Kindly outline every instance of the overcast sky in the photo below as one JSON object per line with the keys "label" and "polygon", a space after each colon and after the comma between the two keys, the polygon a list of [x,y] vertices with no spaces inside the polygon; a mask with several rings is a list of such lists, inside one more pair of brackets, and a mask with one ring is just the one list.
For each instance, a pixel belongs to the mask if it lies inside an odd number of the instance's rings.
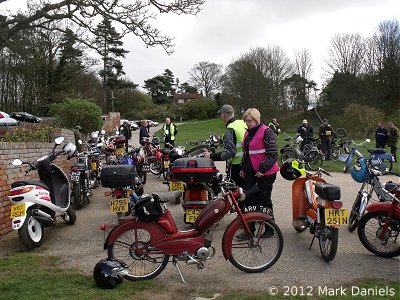
{"label": "overcast sky", "polygon": [[[164,15],[155,23],[162,33],[175,37],[175,46],[173,55],[167,55],[161,47],[153,48],[146,48],[141,40],[132,36],[124,38],[124,48],[129,51],[124,62],[124,68],[130,80],[142,86],[145,80],[160,74],[167,68],[171,70],[181,83],[188,81],[190,69],[197,63],[201,61],[206,61],[226,66],[241,55],[256,47],[266,47],[270,45],[279,45],[292,60],[296,49],[309,48],[313,62],[313,73],[312,78],[320,86],[322,82],[324,63],[330,43],[330,39],[337,33],[361,33],[364,37],[371,36],[379,23],[385,20],[400,19],[400,0],[206,0],[201,12],[195,16]],[[22,0],[10,0],[0,5],[2,9],[7,2],[14,4],[26,2]]]}

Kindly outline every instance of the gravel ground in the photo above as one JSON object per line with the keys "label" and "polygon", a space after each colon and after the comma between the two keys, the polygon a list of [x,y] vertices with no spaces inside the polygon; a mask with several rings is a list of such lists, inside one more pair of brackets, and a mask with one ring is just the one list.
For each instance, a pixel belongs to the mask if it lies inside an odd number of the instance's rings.
{"label": "gravel ground", "polygon": [[[229,215],[222,221],[213,234],[214,246],[217,252],[214,258],[206,262],[206,267],[200,271],[193,265],[179,264],[187,284],[183,284],[177,271],[170,263],[154,281],[165,284],[170,291],[178,291],[183,289],[197,290],[206,289],[212,291],[225,291],[234,290],[263,291],[275,286],[281,291],[285,291],[287,287],[305,288],[310,285],[315,296],[319,287],[333,288],[345,284],[354,283],[363,278],[380,278],[390,280],[399,280],[400,276],[399,263],[399,257],[391,259],[384,259],[370,253],[361,244],[356,233],[349,233],[345,227],[340,228],[338,252],[335,258],[330,264],[322,260],[317,239],[310,251],[309,248],[312,237],[308,230],[299,234],[292,228],[291,193],[291,183],[278,176],[272,195],[276,221],[282,232],[284,239],[284,247],[281,257],[275,265],[263,273],[249,274],[240,271],[223,258],[221,243],[223,231],[232,219]],[[45,229],[45,238],[42,246],[32,252],[44,255],[53,255],[62,257],[63,264],[67,267],[74,267],[87,274],[91,273],[96,262],[106,256],[106,251],[103,250],[104,234],[100,229],[100,224],[108,224],[116,221],[109,208],[109,198],[102,196],[107,189],[100,187],[96,189],[89,205],[77,211],[78,220],[74,226],[67,225],[60,219],[56,227]],[[348,174],[335,173],[328,181],[341,187],[344,207],[350,209],[359,187]],[[0,255],[24,250],[15,231],[0,239]],[[145,189],[146,193],[157,191],[167,191],[167,186],[162,184],[162,180],[149,173]],[[168,207],[172,212],[179,228],[184,229],[182,206],[171,202]],[[217,167],[223,172],[224,163],[218,162]],[[134,145],[137,140],[135,133],[133,137]]]}

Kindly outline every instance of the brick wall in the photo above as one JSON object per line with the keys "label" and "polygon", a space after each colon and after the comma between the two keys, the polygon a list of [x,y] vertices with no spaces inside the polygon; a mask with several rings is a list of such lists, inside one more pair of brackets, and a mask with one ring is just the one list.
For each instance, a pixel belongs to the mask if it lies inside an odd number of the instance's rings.
{"label": "brick wall", "polygon": [[[37,143],[33,142],[21,143],[14,143],[0,142],[0,236],[12,231],[11,225],[10,212],[11,204],[7,196],[9,192],[10,186],[13,182],[24,179],[33,179],[38,180],[37,171],[31,171],[26,177],[25,175],[26,165],[17,167],[12,165],[12,161],[18,158],[24,161],[31,161],[51,151],[54,143]],[[66,143],[71,142],[75,142],[74,134],[71,130],[63,129],[55,129],[53,132],[54,137],[60,136],[64,136],[65,139],[62,145],[57,147],[61,147]],[[63,169],[69,175],[70,166],[77,160],[73,159],[68,161],[65,155],[61,155],[53,162]]]}

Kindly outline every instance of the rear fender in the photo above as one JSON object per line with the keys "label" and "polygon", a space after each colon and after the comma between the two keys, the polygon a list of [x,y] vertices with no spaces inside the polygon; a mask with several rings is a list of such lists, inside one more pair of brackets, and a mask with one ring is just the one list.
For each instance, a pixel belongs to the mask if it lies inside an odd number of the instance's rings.
{"label": "rear fender", "polygon": [[114,243],[114,242],[122,233],[135,228],[145,229],[150,233],[151,237],[151,242],[155,241],[162,238],[166,237],[167,235],[157,224],[150,222],[143,222],[139,220],[135,217],[132,217],[124,221],[112,229],[108,235],[104,244],[104,250],[105,250]]}
{"label": "rear fender", "polygon": [[[378,202],[368,205],[367,210],[367,211],[372,212],[380,211],[389,212],[391,208],[392,204],[391,202]],[[394,215],[400,218],[400,207],[398,206],[395,207]]]}
{"label": "rear fender", "polygon": [[[225,259],[228,259],[231,255],[232,246],[232,242],[234,238],[234,236],[238,229],[242,228],[242,223],[241,223],[239,218],[236,218],[229,224],[224,233],[222,241],[222,248]],[[272,219],[273,218],[269,215],[265,213],[257,212],[247,212],[249,213],[244,213],[243,216],[246,221],[246,223],[253,221],[268,221]]]}
{"label": "rear fender", "polygon": [[11,222],[13,231],[14,230],[16,230],[20,229],[26,220],[26,215],[29,208],[35,204],[31,202],[25,202],[25,211],[24,216],[18,217],[13,218]]}

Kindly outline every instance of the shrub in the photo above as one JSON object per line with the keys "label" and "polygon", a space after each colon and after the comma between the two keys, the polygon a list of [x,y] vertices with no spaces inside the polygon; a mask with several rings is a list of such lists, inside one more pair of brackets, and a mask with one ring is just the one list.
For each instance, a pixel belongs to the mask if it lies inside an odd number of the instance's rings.
{"label": "shrub", "polygon": [[7,132],[1,137],[1,141],[8,142],[51,142],[53,137],[52,132],[53,127],[49,125],[38,125],[40,126],[35,126],[28,128],[16,128],[13,131]]}
{"label": "shrub", "polygon": [[86,100],[80,99],[67,99],[60,103],[55,103],[50,106],[50,114],[55,117],[55,121],[58,126],[66,128],[73,129],[77,126],[82,126],[82,133],[86,134],[100,129],[102,124],[101,116],[102,112],[99,106],[92,102]]}
{"label": "shrub", "polygon": [[345,108],[344,119],[346,124],[346,128],[350,129],[351,134],[356,135],[360,134],[367,137],[373,135],[377,126],[377,123],[383,121],[385,116],[383,112],[378,109],[373,107],[356,104],[350,104]]}

